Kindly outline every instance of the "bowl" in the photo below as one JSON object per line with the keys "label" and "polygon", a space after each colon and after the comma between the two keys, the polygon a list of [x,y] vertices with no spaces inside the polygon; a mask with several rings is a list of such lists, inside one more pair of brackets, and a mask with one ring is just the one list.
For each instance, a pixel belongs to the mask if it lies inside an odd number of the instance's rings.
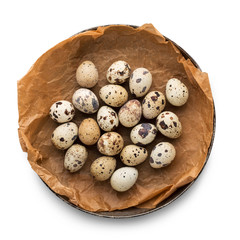
{"label": "bowl", "polygon": [[[158,204],[154,209],[149,209],[139,208],[133,207],[121,210],[117,210],[109,212],[94,212],[88,211],[77,206],[68,201],[68,199],[64,196],[60,195],[56,193],[43,181],[46,185],[55,195],[66,203],[78,210],[96,216],[110,218],[130,218],[139,216],[143,216],[159,210],[169,205],[176,200],[181,196],[196,182],[207,163],[211,152],[215,135],[216,121],[216,116],[215,109],[214,107],[213,126],[213,132],[210,145],[209,146],[207,156],[204,164],[200,172],[196,178],[191,182],[177,189],[176,191],[163,201]],[[195,66],[196,67],[201,70],[200,66],[197,63],[185,50],[176,43],[170,39],[168,37],[164,36],[167,41],[171,41],[179,50],[184,57],[186,59],[190,59],[191,61]],[[97,29],[99,27],[92,27],[94,28],[87,29],[80,32],[79,33]],[[138,26],[132,25],[126,25],[134,28],[138,28]],[[106,26],[101,26],[103,27],[108,26],[110,25],[104,25]]]}

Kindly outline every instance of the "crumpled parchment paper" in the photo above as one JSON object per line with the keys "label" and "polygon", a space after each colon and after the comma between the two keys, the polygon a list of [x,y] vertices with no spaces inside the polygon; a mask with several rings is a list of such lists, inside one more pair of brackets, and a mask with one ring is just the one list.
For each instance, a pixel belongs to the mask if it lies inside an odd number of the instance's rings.
{"label": "crumpled parchment paper", "polygon": [[[20,142],[23,150],[28,153],[28,160],[32,168],[51,189],[58,194],[63,195],[72,203],[86,210],[93,211],[112,211],[118,209],[125,209],[133,206],[145,208],[155,208],[157,204],[164,200],[178,188],[190,182],[196,178],[204,165],[213,132],[213,102],[208,75],[195,67],[190,60],[185,59],[171,41],[167,41],[151,24],[146,24],[138,28],[123,25],[102,27],[73,36],[56,45],[39,58],[24,77],[18,81],[19,135]],[[176,77],[186,84],[190,93],[189,101],[182,107],[175,107],[167,103],[165,109],[173,112],[178,115],[183,127],[183,133],[181,137],[174,140],[165,138],[159,132],[154,142],[146,147],[149,153],[154,145],[162,141],[169,141],[176,147],[177,155],[171,165],[161,169],[154,169],[150,167],[148,160],[136,167],[139,172],[139,177],[134,187],[123,193],[118,193],[111,188],[109,181],[101,182],[95,181],[90,174],[90,164],[101,155],[96,149],[96,145],[87,148],[89,155],[87,162],[81,170],[73,174],[69,173],[63,166],[63,162],[65,151],[57,150],[51,143],[51,134],[58,124],[49,118],[49,108],[56,100],[71,100],[72,95],[79,87],[76,81],[75,74],[78,65],[85,60],[90,60],[94,62],[99,72],[99,83],[92,89],[99,98],[99,89],[108,83],[106,79],[106,72],[109,66],[116,60],[124,60],[128,62],[133,70],[139,67],[145,67],[151,71],[153,78],[153,83],[150,90],[158,90],[164,92],[166,83],[171,77]],[[122,134],[126,145],[131,143],[129,136],[131,129],[120,126],[116,131]],[[92,117],[96,119],[96,114],[90,115],[85,115],[77,111],[73,121],[79,125],[82,120],[87,117]],[[117,167],[123,166],[117,155]],[[148,122],[155,123],[155,120],[148,121],[142,117],[141,122]],[[128,91],[128,82],[123,85]],[[101,106],[105,104],[100,100]],[[129,99],[133,98],[129,93]]]}

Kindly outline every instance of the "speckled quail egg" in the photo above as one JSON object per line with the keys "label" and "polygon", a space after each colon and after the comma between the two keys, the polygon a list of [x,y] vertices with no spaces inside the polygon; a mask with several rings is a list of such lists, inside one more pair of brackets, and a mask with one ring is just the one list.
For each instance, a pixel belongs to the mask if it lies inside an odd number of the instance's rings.
{"label": "speckled quail egg", "polygon": [[184,105],[187,101],[189,96],[189,92],[187,87],[186,86],[186,85],[176,78],[172,78],[167,82],[166,89],[166,97],[169,103],[175,106],[180,106]]}
{"label": "speckled quail egg", "polygon": [[87,88],[91,88],[95,86],[97,84],[98,80],[98,71],[96,67],[93,62],[89,61],[85,61],[81,63],[77,69],[76,73],[76,77],[78,84],[82,87]]}
{"label": "speckled quail egg", "polygon": [[103,106],[98,110],[97,117],[97,121],[101,129],[108,132],[108,131],[112,131],[116,129],[118,127],[119,123],[119,121],[117,113],[111,108],[107,106]]}
{"label": "speckled quail egg", "polygon": [[124,192],[130,189],[136,183],[138,176],[138,171],[136,168],[132,167],[124,167],[117,169],[112,175],[110,181],[110,183],[113,189],[119,192]]}
{"label": "speckled quail egg", "polygon": [[96,96],[91,90],[84,88],[80,88],[73,94],[72,101],[74,106],[80,111],[84,113],[90,114],[94,113],[98,110],[99,106],[99,102]]}
{"label": "speckled quail egg", "polygon": [[96,180],[100,181],[104,181],[110,178],[114,171],[116,167],[116,159],[112,157],[106,156],[102,156],[93,161],[92,165],[91,163],[90,171],[92,175]]}
{"label": "speckled quail egg", "polygon": [[163,110],[165,106],[166,102],[164,94],[158,91],[150,91],[145,97],[142,102],[143,116],[147,119],[152,119],[158,116]]}
{"label": "speckled quail egg", "polygon": [[119,133],[113,132],[106,132],[108,133],[104,133],[99,139],[97,145],[97,147],[100,153],[104,154],[102,155],[112,156],[116,155],[121,152],[122,149],[124,145],[124,141],[122,137]]}
{"label": "speckled quail egg", "polygon": [[79,127],[79,138],[82,143],[86,145],[93,145],[97,142],[99,138],[101,133],[100,134],[100,129],[96,121],[92,118],[87,118],[82,121]]}
{"label": "speckled quail egg", "polygon": [[75,123],[71,122],[66,123],[62,124],[55,129],[52,134],[51,139],[51,140],[55,147],[59,149],[64,150],[70,147],[78,137],[78,127]]}
{"label": "speckled quail egg", "polygon": [[79,144],[74,144],[68,149],[65,155],[64,162],[64,167],[71,172],[75,172],[82,168],[86,161],[88,156],[88,153],[85,147]]}
{"label": "speckled quail egg", "polygon": [[158,117],[157,116],[156,125],[158,130],[165,136],[171,138],[177,138],[181,135],[182,131],[182,127],[181,122],[180,122],[178,117],[173,113],[169,111],[165,111],[161,113],[160,113]]}
{"label": "speckled quail egg", "polygon": [[109,84],[104,86],[100,89],[99,94],[100,98],[108,105],[114,107],[119,107],[123,105],[128,99],[128,94],[126,90],[126,89],[119,85]]}
{"label": "speckled quail egg", "polygon": [[121,84],[125,82],[130,76],[130,73],[131,69],[128,63],[124,61],[119,60],[119,61],[114,62],[109,68],[106,76],[109,83],[116,84]]}
{"label": "speckled quail egg", "polygon": [[124,147],[120,154],[120,158],[122,162],[126,165],[131,166],[135,166],[140,164],[145,161],[148,155],[148,153],[146,149],[142,147],[140,147],[136,145],[129,145]]}
{"label": "speckled quail egg", "polygon": [[141,97],[145,95],[147,93],[151,86],[152,82],[152,76],[149,70],[145,68],[136,68],[131,75],[129,82],[129,87],[130,91],[133,95],[137,97]]}
{"label": "speckled quail egg", "polygon": [[150,166],[154,168],[161,168],[166,166],[170,164],[174,159],[176,155],[176,151],[174,147],[171,143],[167,142],[161,142],[157,144],[153,149],[150,156]]}
{"label": "speckled quail egg", "polygon": [[75,114],[75,111],[73,105],[69,101],[63,100],[61,100],[56,102],[51,106],[49,114],[51,118],[55,121],[59,123],[63,123],[68,122],[72,120]]}
{"label": "speckled quail egg", "polygon": [[139,101],[135,99],[131,99],[133,100],[130,100],[120,108],[118,115],[120,123],[124,126],[127,127],[132,127],[136,125],[140,120],[142,115],[142,109],[141,105]]}
{"label": "speckled quail egg", "polygon": [[131,141],[135,144],[142,146],[142,145],[146,145],[152,142],[155,138],[157,134],[157,129],[153,124],[147,123],[142,123],[140,124],[139,124],[132,129],[130,135]]}

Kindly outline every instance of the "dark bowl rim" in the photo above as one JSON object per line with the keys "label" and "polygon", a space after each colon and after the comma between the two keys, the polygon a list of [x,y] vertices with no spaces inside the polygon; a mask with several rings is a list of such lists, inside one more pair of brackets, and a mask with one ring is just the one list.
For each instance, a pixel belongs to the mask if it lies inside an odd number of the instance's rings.
{"label": "dark bowl rim", "polygon": [[[154,212],[163,208],[167,206],[173,202],[185,193],[193,184],[199,177],[206,165],[209,159],[213,144],[215,136],[216,126],[216,112],[214,102],[213,103],[213,112],[214,110],[213,119],[213,131],[211,141],[208,150],[207,156],[204,164],[201,170],[198,175],[194,180],[187,184],[179,188],[167,198],[158,204],[156,208],[150,209],[142,209],[143,211],[138,213],[134,213],[127,215],[122,215],[112,214],[115,213],[121,213],[126,212],[130,209],[139,209],[140,211],[140,208],[133,207],[121,210],[110,211],[98,212],[94,212],[83,209],[68,201],[65,196],[63,196],[55,192],[41,179],[43,182],[56,196],[69,205],[81,211],[95,216],[107,218],[112,218],[116,219],[129,218],[141,216]],[[190,59],[194,66],[201,70],[200,66],[197,63],[185,50],[173,41],[167,37],[163,35],[164,38],[168,41],[170,41],[178,48],[185,59]],[[103,25],[83,30],[71,36],[74,36],[80,33],[93,30],[97,30],[98,27],[117,26],[129,26],[134,28],[138,28],[139,26],[134,25],[122,24],[110,24],[106,25]]]}

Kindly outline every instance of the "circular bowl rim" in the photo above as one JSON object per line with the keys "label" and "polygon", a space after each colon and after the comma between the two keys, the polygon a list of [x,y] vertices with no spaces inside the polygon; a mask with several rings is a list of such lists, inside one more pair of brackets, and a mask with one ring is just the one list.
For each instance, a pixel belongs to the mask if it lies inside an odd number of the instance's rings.
{"label": "circular bowl rim", "polygon": [[[40,178],[43,182],[56,196],[69,205],[81,211],[95,216],[107,218],[114,218],[118,219],[125,218],[129,218],[141,216],[154,212],[163,208],[167,206],[173,202],[185,193],[193,184],[198,178],[202,172],[206,165],[210,156],[215,136],[216,126],[216,112],[214,102],[213,103],[213,131],[211,141],[208,150],[207,156],[204,164],[201,170],[198,175],[194,180],[187,184],[179,188],[174,192],[167,198],[158,204],[155,208],[151,209],[138,208],[134,207],[124,209],[120,210],[108,211],[98,212],[94,212],[83,209],[68,201],[65,196],[63,196],[55,192]],[[163,36],[167,41],[171,41],[178,49],[184,57],[185,59],[189,58],[194,65],[196,67],[201,70],[200,66],[197,63],[185,50],[173,41],[167,37],[163,35]],[[74,36],[80,33],[93,30],[97,30],[98,27],[117,26],[129,26],[134,28],[138,28],[139,26],[134,25],[122,24],[110,24],[106,25],[103,25],[83,30],[71,36]],[[124,215],[118,215],[118,213],[121,213],[126,212],[130,209],[137,209],[141,212],[137,213],[132,213]]]}

